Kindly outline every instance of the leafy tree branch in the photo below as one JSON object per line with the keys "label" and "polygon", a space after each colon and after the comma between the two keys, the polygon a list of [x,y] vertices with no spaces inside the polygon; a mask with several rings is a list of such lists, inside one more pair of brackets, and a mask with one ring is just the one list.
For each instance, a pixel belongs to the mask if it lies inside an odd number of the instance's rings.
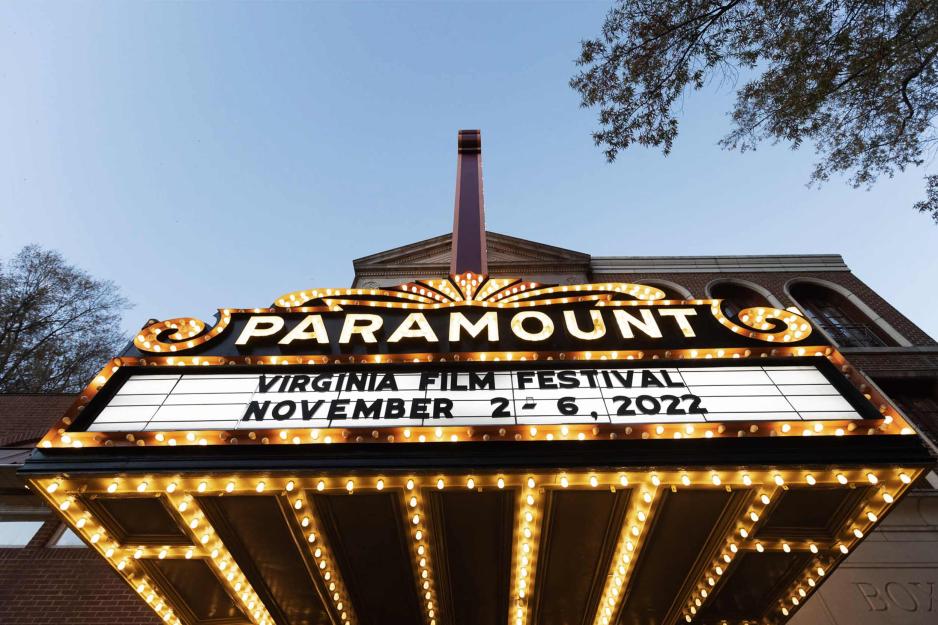
{"label": "leafy tree branch", "polygon": [[[666,155],[672,150],[679,126],[677,116],[680,99],[715,79],[734,82],[741,71],[754,77],[737,88],[730,131],[719,141],[722,148],[748,151],[765,142],[785,142],[795,149],[808,142],[818,156],[809,182],[822,184],[835,174],[845,174],[853,186],[868,186],[883,177],[926,164],[938,140],[935,122],[938,111],[938,4],[932,0],[826,0],[617,0],[607,15],[599,37],[582,42],[577,73],[569,83],[580,94],[582,106],[598,108],[599,127],[592,136],[610,161],[633,144],[660,148]],[[913,207],[938,221],[938,175],[927,175],[925,197]]]}

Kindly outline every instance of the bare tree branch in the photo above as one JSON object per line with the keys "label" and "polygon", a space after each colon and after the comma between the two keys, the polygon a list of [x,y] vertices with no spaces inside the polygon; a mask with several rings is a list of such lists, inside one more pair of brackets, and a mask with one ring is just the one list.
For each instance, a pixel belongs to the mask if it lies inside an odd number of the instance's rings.
{"label": "bare tree branch", "polygon": [[129,306],[111,282],[96,280],[81,270],[68,265],[58,253],[27,245],[16,257],[5,263],[0,263],[0,392],[61,392],[77,390],[101,368],[106,360],[117,353],[126,340],[120,330],[121,311]]}

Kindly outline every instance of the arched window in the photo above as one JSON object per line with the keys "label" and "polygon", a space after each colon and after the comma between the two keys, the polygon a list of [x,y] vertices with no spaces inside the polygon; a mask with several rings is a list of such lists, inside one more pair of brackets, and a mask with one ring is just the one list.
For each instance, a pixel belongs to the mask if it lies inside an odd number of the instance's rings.
{"label": "arched window", "polygon": [[727,281],[712,283],[707,289],[711,298],[723,300],[723,312],[729,317],[736,317],[742,309],[754,307],[776,307],[776,304],[770,301],[767,296],[753,288],[737,282]]}
{"label": "arched window", "polygon": [[666,299],[675,300],[688,300],[693,298],[689,290],[682,286],[676,283],[664,280],[650,279],[652,280],[641,280],[637,283],[654,287],[664,291]]}
{"label": "arched window", "polygon": [[852,302],[848,296],[832,288],[813,282],[795,282],[789,286],[789,293],[809,318],[841,347],[877,347],[898,345],[897,341],[868,315]]}

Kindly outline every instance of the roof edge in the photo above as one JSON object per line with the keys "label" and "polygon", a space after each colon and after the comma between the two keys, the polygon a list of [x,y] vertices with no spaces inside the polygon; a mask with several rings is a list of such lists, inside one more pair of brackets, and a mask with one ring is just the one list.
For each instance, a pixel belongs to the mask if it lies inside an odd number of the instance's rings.
{"label": "roof edge", "polygon": [[826,271],[851,271],[840,254],[790,254],[788,255],[723,255],[701,256],[623,256],[593,257],[590,264],[593,273],[718,273],[807,271],[811,272]]}

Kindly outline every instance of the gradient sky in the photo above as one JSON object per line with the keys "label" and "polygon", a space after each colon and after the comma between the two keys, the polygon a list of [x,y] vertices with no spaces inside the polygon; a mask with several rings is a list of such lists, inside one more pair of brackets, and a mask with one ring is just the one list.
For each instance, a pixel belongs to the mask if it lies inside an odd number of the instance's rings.
{"label": "gradient sky", "polygon": [[355,258],[451,230],[457,128],[482,128],[488,230],[600,255],[670,255],[840,253],[861,278],[931,334],[938,337],[935,286],[938,273],[938,227],[910,207],[923,194],[922,170],[882,181],[869,193],[834,180],[820,190],[805,188],[813,160],[811,151],[768,146],[753,154],[724,153],[715,144],[728,128],[731,87],[715,85],[685,99],[681,133],[670,157],[638,147],[609,165],[590,139],[596,112],[578,108],[578,96],[567,86],[581,39],[597,33],[610,2],[230,3],[0,2],[0,258],[8,258],[28,242],[53,248],[96,276],[113,280],[136,306],[125,316],[128,332],[150,317],[199,316],[208,320],[217,308],[268,305],[277,295],[300,288],[348,286]]}

